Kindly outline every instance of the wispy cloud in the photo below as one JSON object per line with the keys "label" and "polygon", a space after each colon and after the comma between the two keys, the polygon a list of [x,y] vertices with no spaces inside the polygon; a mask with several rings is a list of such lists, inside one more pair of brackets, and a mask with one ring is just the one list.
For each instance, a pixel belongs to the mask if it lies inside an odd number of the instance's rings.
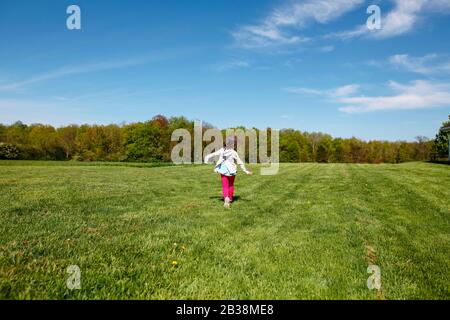
{"label": "wispy cloud", "polygon": [[325,53],[332,52],[335,50],[335,47],[331,45],[327,45],[329,46],[325,46],[318,48],[318,51]]}
{"label": "wispy cloud", "polygon": [[108,61],[91,64],[74,66],[65,66],[58,69],[49,71],[20,81],[0,84],[0,91],[11,91],[21,89],[31,85],[72,75],[89,73],[107,70],[118,69],[141,65],[149,63],[159,59],[158,57],[149,57],[147,58],[137,58],[112,61]]}
{"label": "wispy cloud", "polygon": [[309,0],[305,1],[295,0],[286,5],[275,9],[259,24],[242,26],[231,33],[234,38],[237,46],[248,49],[257,48],[262,48],[274,46],[296,44],[309,41],[308,37],[298,34],[298,30],[305,29],[309,24],[313,23],[326,24],[336,19],[365,2],[362,0],[337,0],[333,1],[323,0]]}
{"label": "wispy cloud", "polygon": [[424,10],[424,5],[428,0],[395,0],[396,5],[394,9],[385,16],[382,21],[382,28],[369,33],[373,37],[382,39],[394,37],[411,31],[418,21],[420,12]]}
{"label": "wispy cloud", "polygon": [[213,68],[217,71],[221,72],[226,71],[231,69],[242,68],[248,68],[251,66],[250,62],[243,60],[230,60],[232,61],[227,61],[214,65]]}
{"label": "wispy cloud", "polygon": [[318,95],[333,98],[347,96],[355,93],[359,90],[360,86],[357,84],[349,84],[351,85],[347,85],[332,89],[328,90],[324,90],[314,89],[302,87],[295,87],[285,88],[285,91],[293,93],[305,94]]}
{"label": "wispy cloud", "polygon": [[450,73],[450,59],[446,56],[443,60],[441,56],[434,54],[430,54],[419,57],[413,57],[407,54],[397,54],[389,57],[388,62],[393,67],[411,72],[425,75],[440,74],[446,74]]}
{"label": "wispy cloud", "polygon": [[329,90],[322,90],[303,88],[298,88],[294,90],[288,90],[291,92],[309,94],[321,95],[331,99],[331,101],[342,105],[339,110],[345,113],[362,113],[380,111],[422,109],[446,106],[450,106],[450,83],[438,83],[422,80],[416,80],[404,85],[394,81],[389,81],[388,88],[392,91],[392,95],[380,95],[376,96],[356,95],[359,91],[360,86],[354,84]]}
{"label": "wispy cloud", "polygon": [[342,31],[326,35],[325,38],[335,38],[343,40],[351,39],[364,36],[369,38],[382,39],[390,38],[402,35],[411,32],[416,27],[417,27],[421,20],[426,18],[424,14],[435,13],[439,13],[443,14],[450,13],[450,1],[446,0],[393,0],[395,4],[393,9],[382,17],[382,28],[379,30],[369,30],[365,25],[361,25],[351,30]]}
{"label": "wispy cloud", "polygon": [[348,40],[366,35],[370,32],[371,32],[367,27],[366,25],[360,25],[352,30],[348,30],[330,33],[323,36],[324,39],[331,39]]}
{"label": "wispy cloud", "polygon": [[360,89],[360,85],[356,84],[349,84],[351,85],[342,86],[337,88],[333,90],[331,90],[331,95],[335,97],[341,97],[351,95],[355,93]]}
{"label": "wispy cloud", "polygon": [[245,26],[236,31],[232,31],[232,35],[238,47],[246,49],[256,49],[269,47],[279,45],[296,44],[309,41],[310,39],[306,37],[295,36],[291,35],[283,35],[280,30],[275,27],[268,25],[261,25],[257,26]]}

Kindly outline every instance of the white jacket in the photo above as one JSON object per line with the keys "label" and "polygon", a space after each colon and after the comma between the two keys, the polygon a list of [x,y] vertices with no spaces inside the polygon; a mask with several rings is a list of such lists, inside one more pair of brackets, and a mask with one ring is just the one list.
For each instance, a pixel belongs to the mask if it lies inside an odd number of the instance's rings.
{"label": "white jacket", "polygon": [[218,156],[219,158],[215,166],[215,172],[217,172],[221,164],[224,163],[230,172],[232,174],[236,174],[237,170],[235,162],[241,167],[242,171],[247,174],[250,172],[246,168],[243,161],[240,158],[237,152],[232,149],[228,149],[222,148],[215,152],[205,156],[204,162],[207,163],[213,157]]}

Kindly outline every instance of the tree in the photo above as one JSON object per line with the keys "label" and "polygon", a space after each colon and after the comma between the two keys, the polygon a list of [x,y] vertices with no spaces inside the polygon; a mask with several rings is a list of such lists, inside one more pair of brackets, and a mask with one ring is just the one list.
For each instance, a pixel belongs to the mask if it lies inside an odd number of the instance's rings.
{"label": "tree", "polygon": [[285,162],[300,162],[300,146],[296,139],[294,130],[288,129],[290,130],[283,130],[280,135],[280,161]]}
{"label": "tree", "polygon": [[76,140],[77,135],[78,127],[77,125],[68,125],[70,126],[60,128],[57,130],[57,134],[67,159],[71,158],[76,152],[77,149]]}
{"label": "tree", "polygon": [[428,160],[430,157],[431,150],[432,146],[432,142],[426,137],[422,136],[416,136],[416,141],[413,145],[413,150],[414,148],[413,154],[413,158],[416,160],[422,160],[420,161]]}
{"label": "tree", "polygon": [[396,143],[384,141],[383,144],[383,162],[388,163],[396,163],[397,152],[398,148],[398,143]]}
{"label": "tree", "polygon": [[317,148],[320,141],[322,139],[323,133],[319,132],[314,132],[310,133],[306,133],[305,135],[310,149],[310,159],[313,161],[317,161]]}
{"label": "tree", "polygon": [[345,158],[344,144],[344,140],[341,138],[334,138],[332,142],[332,147],[334,151],[332,161],[340,163],[345,162]]}
{"label": "tree", "polygon": [[[19,121],[9,125],[0,125],[0,142],[7,143],[14,146],[17,151],[17,157],[21,159],[71,159],[89,161],[170,161],[171,152],[177,141],[171,141],[172,132],[177,129],[186,129],[194,138],[194,122],[184,117],[172,117],[168,119],[162,115],[157,115],[149,121],[118,125],[114,124],[106,125],[70,125],[56,129],[51,126],[40,124],[26,125]],[[292,129],[282,129],[280,133],[280,162],[344,162],[395,163],[414,160],[424,160],[431,156],[435,158],[447,156],[448,144],[448,136],[440,132],[435,139],[430,141],[425,137],[418,137],[415,142],[364,141],[356,138],[347,139],[337,138],[333,139],[330,135],[319,132],[310,133]],[[249,159],[249,140],[247,136],[245,158]],[[203,133],[209,128],[214,128],[211,124],[203,123]],[[270,155],[270,128],[268,128],[268,143]],[[260,130],[253,128],[255,133],[258,140]],[[229,129],[241,129],[245,132],[244,126]],[[191,140],[191,152],[194,152],[193,141]],[[203,140],[203,147],[210,143]],[[223,129],[223,138],[227,129]],[[450,120],[443,124],[448,125]]]}
{"label": "tree", "polygon": [[349,149],[349,153],[347,157],[348,160],[351,160],[348,162],[356,163],[363,162],[367,162],[367,150],[365,147],[364,142],[354,137],[353,138],[346,140],[348,141]]}
{"label": "tree", "polygon": [[108,137],[104,126],[95,125],[91,126],[87,125],[83,125],[79,127],[76,139],[76,144],[78,152],[77,154],[77,158],[88,161],[101,160],[106,160],[108,155],[110,151]]}
{"label": "tree", "polygon": [[19,150],[12,144],[0,142],[0,159],[17,159],[19,155]]}
{"label": "tree", "polygon": [[164,116],[160,114],[152,118],[152,122],[158,126],[158,127],[163,128],[167,128],[169,126],[169,122],[167,118]]}
{"label": "tree", "polygon": [[27,142],[27,138],[28,134],[27,129],[27,125],[26,125],[19,121],[18,121],[13,124],[7,128],[6,132],[5,136],[6,134],[5,142],[11,143],[17,145],[25,145]]}
{"label": "tree", "polygon": [[5,142],[6,140],[6,135],[7,127],[5,125],[1,124],[0,125],[0,142]]}
{"label": "tree", "polygon": [[280,145],[280,161],[284,162],[293,163],[299,162],[300,158],[300,148],[299,144],[295,141],[292,141],[287,144]]}
{"label": "tree", "polygon": [[378,141],[371,141],[367,144],[368,150],[368,156],[367,161],[370,163],[382,163],[384,159],[383,158],[383,146],[382,142]]}
{"label": "tree", "polygon": [[407,162],[412,160],[410,154],[411,156],[411,145],[405,142],[400,142],[399,147],[397,153],[396,162],[399,163]]}
{"label": "tree", "polygon": [[[436,136],[432,147],[432,160],[437,160],[441,158],[445,158],[448,156],[449,140],[448,133],[444,133],[440,129]],[[449,114],[449,119],[448,121],[444,121],[442,125],[443,127],[450,126],[450,116]]]}
{"label": "tree", "polygon": [[28,138],[30,145],[40,152],[42,159],[51,160],[58,160],[64,158],[64,152],[62,147],[59,143],[59,140],[57,136],[56,131],[51,125],[34,124],[29,127],[30,130]]}
{"label": "tree", "polygon": [[109,161],[118,161],[125,160],[125,156],[123,155],[124,151],[124,145],[123,147],[124,142],[123,131],[119,126],[112,124],[103,128],[104,133],[106,141],[103,146],[105,154],[105,159]]}
{"label": "tree", "polygon": [[330,158],[332,158],[333,149],[332,148],[332,140],[331,136],[327,135],[323,135],[325,136],[322,136],[318,144],[317,150],[317,154],[316,158],[318,162],[322,162],[327,163],[329,162]]}
{"label": "tree", "polygon": [[154,123],[149,121],[144,123],[136,123],[125,127],[124,138],[124,144],[126,151],[127,160],[134,161],[163,161],[163,144],[161,138],[161,133],[158,126]]}
{"label": "tree", "polygon": [[90,129],[89,125],[85,124],[86,125],[82,125],[78,128],[76,137],[75,141],[76,147],[77,152],[75,158],[77,160],[92,161],[94,156],[93,152],[91,151],[92,149],[92,145],[90,137]]}
{"label": "tree", "polygon": [[160,132],[161,148],[160,153],[161,151],[162,160],[166,161],[170,161],[171,153],[171,131],[169,131],[169,127],[170,123],[168,119],[164,116],[162,115],[158,115],[154,117],[153,117],[151,122],[158,127]]}

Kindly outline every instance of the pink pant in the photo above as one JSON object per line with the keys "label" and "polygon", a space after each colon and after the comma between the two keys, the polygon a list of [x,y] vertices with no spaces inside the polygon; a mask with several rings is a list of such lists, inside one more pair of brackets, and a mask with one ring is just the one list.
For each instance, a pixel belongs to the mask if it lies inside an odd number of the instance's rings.
{"label": "pink pant", "polygon": [[230,200],[232,200],[234,191],[234,186],[235,176],[229,176],[221,175],[222,185],[222,190],[224,198],[224,200],[227,196]]}

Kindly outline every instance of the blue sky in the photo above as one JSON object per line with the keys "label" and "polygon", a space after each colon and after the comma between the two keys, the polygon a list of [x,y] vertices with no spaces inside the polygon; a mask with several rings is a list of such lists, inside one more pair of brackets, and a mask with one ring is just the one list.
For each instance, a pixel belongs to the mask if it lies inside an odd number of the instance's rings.
{"label": "blue sky", "polygon": [[[442,121],[446,120],[450,112],[450,0],[294,0],[290,1],[266,0],[233,2],[228,0],[157,1],[43,0],[37,1],[1,0],[0,8],[0,123],[11,123],[19,119],[26,123],[46,123],[58,126],[73,123],[115,123],[147,120],[157,114],[186,116],[191,119],[201,119],[221,128],[239,125],[320,131],[343,137],[355,136],[364,139],[413,140],[418,134],[433,138]],[[68,30],[66,26],[66,7],[76,3],[81,9],[81,30]],[[377,4],[381,10],[381,30],[369,30],[366,25],[368,5]]]}

